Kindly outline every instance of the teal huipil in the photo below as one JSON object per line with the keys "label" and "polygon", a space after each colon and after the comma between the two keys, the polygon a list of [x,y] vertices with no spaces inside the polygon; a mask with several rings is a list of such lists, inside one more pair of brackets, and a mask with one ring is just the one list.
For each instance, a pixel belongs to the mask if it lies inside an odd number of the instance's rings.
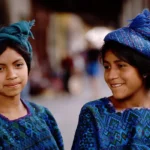
{"label": "teal huipil", "polygon": [[22,101],[27,109],[29,113],[25,116],[18,119],[12,120],[10,120],[2,115],[0,115],[0,150],[64,150],[63,142],[62,137],[56,122],[50,111],[46,108],[42,106],[26,101]]}
{"label": "teal huipil", "polygon": [[120,112],[116,110],[111,101],[107,98],[102,98],[102,99],[90,102],[84,105],[81,111],[79,118],[79,122],[76,131],[72,147],[72,150],[132,150],[149,150],[150,148],[150,109],[146,108],[129,108],[124,110]]}

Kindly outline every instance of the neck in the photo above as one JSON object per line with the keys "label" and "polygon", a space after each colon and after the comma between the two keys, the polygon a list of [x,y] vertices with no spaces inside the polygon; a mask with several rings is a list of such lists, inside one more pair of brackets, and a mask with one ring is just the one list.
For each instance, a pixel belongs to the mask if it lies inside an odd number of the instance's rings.
{"label": "neck", "polygon": [[11,110],[19,108],[22,104],[23,105],[20,99],[20,95],[19,95],[15,97],[10,97],[0,96],[0,112],[3,111],[7,111],[7,112]]}
{"label": "neck", "polygon": [[0,96],[0,114],[6,117],[10,120],[12,120],[17,119],[26,115],[27,115],[27,110],[20,99],[20,96],[12,97],[14,98],[10,97],[6,97],[8,98]]}

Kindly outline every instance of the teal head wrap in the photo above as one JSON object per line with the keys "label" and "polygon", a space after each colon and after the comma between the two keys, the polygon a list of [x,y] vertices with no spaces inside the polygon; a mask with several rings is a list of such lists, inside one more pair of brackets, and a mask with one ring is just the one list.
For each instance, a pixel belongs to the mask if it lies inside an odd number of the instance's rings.
{"label": "teal head wrap", "polygon": [[8,40],[9,39],[14,41],[20,44],[24,47],[25,47],[25,50],[32,55],[32,48],[29,41],[28,40],[29,37],[32,37],[34,39],[32,32],[30,30],[33,25],[34,25],[35,21],[36,20],[33,20],[28,22],[26,21],[22,21],[12,24],[11,25],[6,27],[2,27],[0,30],[0,42],[6,40]]}

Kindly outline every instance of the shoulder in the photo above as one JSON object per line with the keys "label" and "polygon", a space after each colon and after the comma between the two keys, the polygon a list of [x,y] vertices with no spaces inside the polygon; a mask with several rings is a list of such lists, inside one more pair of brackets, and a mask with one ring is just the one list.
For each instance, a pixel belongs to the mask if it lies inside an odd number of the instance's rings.
{"label": "shoulder", "polygon": [[102,114],[113,113],[114,111],[114,109],[111,105],[109,98],[105,97],[97,100],[91,101],[83,105],[83,107],[81,109],[80,115],[82,114],[86,115],[84,114],[93,114],[95,117],[96,113],[98,116],[98,114]]}
{"label": "shoulder", "polygon": [[29,107],[35,110],[36,111],[44,111],[46,108],[43,106],[39,104],[29,101],[24,101],[24,102],[27,106],[28,107]]}
{"label": "shoulder", "polygon": [[39,104],[33,103],[35,102],[28,101],[24,101],[24,102],[31,113],[38,114],[38,115],[43,114],[47,114],[51,116],[52,116],[52,115],[49,109]]}
{"label": "shoulder", "polygon": [[56,125],[56,121],[53,115],[49,109],[43,106],[29,101],[25,101],[25,103],[27,106],[30,112],[33,116],[37,116],[37,117],[42,119],[46,121],[47,123],[48,124],[54,126]]}
{"label": "shoulder", "polygon": [[92,101],[89,102],[84,104],[82,108],[82,109],[89,108],[101,107],[106,105],[109,104],[109,99],[105,97],[103,98]]}

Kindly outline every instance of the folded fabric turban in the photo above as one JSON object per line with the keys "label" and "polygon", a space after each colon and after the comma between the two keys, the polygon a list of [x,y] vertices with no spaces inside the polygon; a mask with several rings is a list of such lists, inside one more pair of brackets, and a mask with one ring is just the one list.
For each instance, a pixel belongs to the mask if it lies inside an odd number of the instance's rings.
{"label": "folded fabric turban", "polygon": [[30,30],[33,25],[34,25],[35,21],[36,20],[33,20],[28,22],[26,21],[22,21],[12,24],[11,25],[6,27],[2,27],[0,30],[0,42],[2,42],[4,40],[10,39],[15,41],[16,42],[17,42],[23,46],[24,46],[28,53],[29,52],[32,56],[32,48],[30,42],[28,40],[29,36],[30,37],[34,38],[32,32]]}

